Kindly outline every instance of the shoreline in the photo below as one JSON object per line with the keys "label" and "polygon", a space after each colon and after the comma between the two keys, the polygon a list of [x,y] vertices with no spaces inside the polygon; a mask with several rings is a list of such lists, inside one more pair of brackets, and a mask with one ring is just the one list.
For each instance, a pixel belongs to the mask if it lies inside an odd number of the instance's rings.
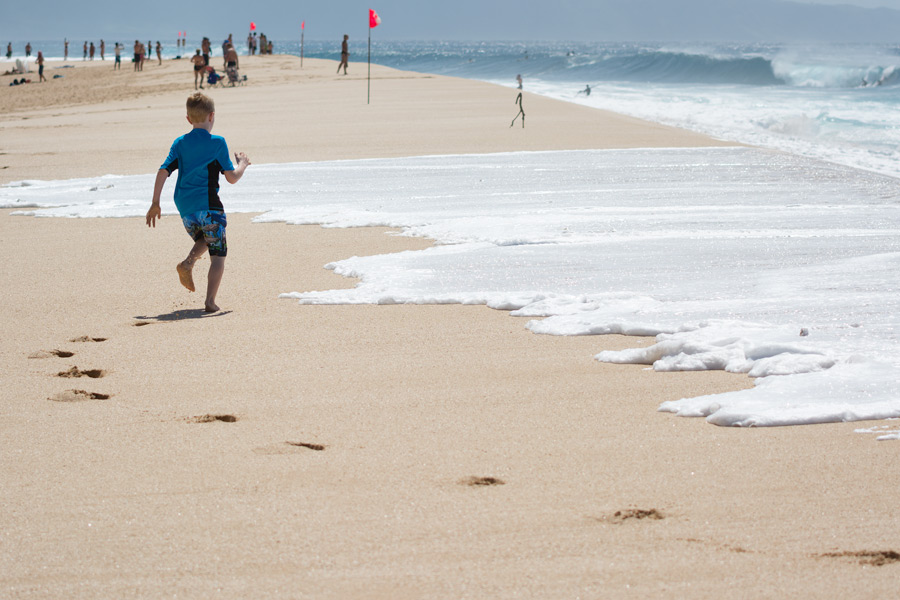
{"label": "shoreline", "polygon": [[[865,423],[755,429],[724,428],[656,412],[660,401],[750,386],[749,378],[721,372],[657,373],[638,366],[599,363],[591,358],[598,351],[652,343],[618,336],[535,336],[517,318],[479,306],[302,306],[276,297],[284,280],[302,281],[308,290],[354,286],[321,265],[350,256],[427,248],[429,240],[388,236],[384,228],[337,229],[251,222],[251,214],[229,214],[231,250],[215,316],[202,315],[202,298],[179,287],[174,267],[190,246],[177,218],[166,216],[152,231],[139,219],[46,219],[13,217],[1,210],[0,239],[7,317],[0,322],[0,354],[8,368],[0,388],[0,430],[10,449],[0,461],[2,524],[10,550],[0,555],[0,588],[15,597],[202,596],[214,589],[223,597],[377,597],[740,597],[746,594],[838,598],[854,593],[889,594],[896,586],[891,554],[897,538],[893,447],[853,432]],[[383,104],[371,111],[348,93],[366,83],[327,75],[336,62],[324,61],[301,82],[286,81],[276,60],[252,77],[255,86],[217,91],[217,132],[259,164],[261,156],[412,155],[438,147],[525,149],[590,144],[602,130],[604,142],[703,143],[703,137],[529,96],[530,106],[550,124],[509,131],[509,91],[458,79],[379,72]],[[17,173],[116,171],[152,173],[183,126],[183,89],[100,104],[41,110],[31,118],[0,116],[3,183]],[[273,130],[290,139],[277,116],[297,104],[303,98],[305,137],[275,148],[265,146]],[[182,73],[160,68],[158,88],[183,85]],[[410,99],[447,110],[439,120]],[[100,378],[63,376],[73,370],[104,372]],[[194,277],[202,288],[208,260],[202,260]],[[335,114],[349,121],[339,127],[321,119]],[[108,398],[85,398],[65,391],[78,390]]]}
{"label": "shoreline", "polygon": [[[249,77],[247,86],[208,90],[217,105],[216,133],[225,137],[233,151],[244,151],[256,164],[363,158],[482,153],[527,150],[566,150],[608,148],[734,146],[702,135],[525,92],[529,127],[508,127],[516,112],[515,91],[483,82],[408,72],[372,65],[372,103],[367,105],[365,75],[336,76],[332,71],[333,61],[307,58],[301,71],[296,56],[276,55],[264,57],[241,57],[241,72]],[[185,60],[164,62],[162,67],[145,65],[145,72],[104,73],[106,65],[72,69],[71,77],[7,89],[0,81],[0,164],[0,184],[27,179],[62,179],[109,174],[125,175],[156,172],[172,139],[185,132],[184,100],[193,90],[192,76]],[[79,140],[78,149],[53,144],[55,132]],[[98,90],[107,96],[101,112],[91,108]],[[63,88],[65,106],[53,106],[55,88]],[[260,102],[260,90],[274,88],[279,92]],[[98,165],[95,156],[103,156],[103,163]],[[24,113],[28,106],[42,107]]]}

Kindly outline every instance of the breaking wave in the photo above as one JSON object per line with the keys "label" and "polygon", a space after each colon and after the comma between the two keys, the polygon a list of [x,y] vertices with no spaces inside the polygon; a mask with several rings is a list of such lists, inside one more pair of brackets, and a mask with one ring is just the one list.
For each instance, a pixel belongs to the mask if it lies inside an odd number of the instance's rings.
{"label": "breaking wave", "polygon": [[[731,85],[848,88],[876,86],[897,86],[900,82],[900,55],[894,47],[840,45],[823,48],[798,48],[790,46],[761,44],[727,46],[702,44],[675,46],[661,44],[500,42],[382,42],[373,45],[373,62],[406,70],[491,80],[510,80],[517,74],[546,81],[582,81],[586,83],[615,82],[683,84],[727,84]],[[306,57],[334,58],[333,44],[307,44]],[[287,43],[282,46],[285,52],[299,54],[299,48]]]}

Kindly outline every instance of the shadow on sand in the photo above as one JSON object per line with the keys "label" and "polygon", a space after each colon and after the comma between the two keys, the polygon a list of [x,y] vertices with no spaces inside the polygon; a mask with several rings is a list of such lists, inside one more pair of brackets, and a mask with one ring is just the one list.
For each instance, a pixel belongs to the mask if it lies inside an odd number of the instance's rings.
{"label": "shadow on sand", "polygon": [[162,322],[166,322],[179,321],[193,319],[203,319],[223,316],[231,313],[233,311],[221,311],[213,313],[208,313],[203,309],[184,309],[162,314],[155,316],[135,316],[134,318],[140,322],[146,323],[151,321]]}

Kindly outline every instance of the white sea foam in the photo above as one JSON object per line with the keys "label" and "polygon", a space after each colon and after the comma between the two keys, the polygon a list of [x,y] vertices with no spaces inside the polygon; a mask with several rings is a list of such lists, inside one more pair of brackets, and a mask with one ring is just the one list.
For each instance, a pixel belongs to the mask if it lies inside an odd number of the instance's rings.
{"label": "white sea foam", "polygon": [[[529,80],[529,90],[542,95],[700,132],[717,138],[777,149],[800,155],[894,176],[900,176],[900,113],[897,109],[900,93],[894,88],[888,89],[877,87],[854,89],[849,88],[768,86],[749,87],[740,85],[659,83],[652,86],[630,82],[592,82],[593,93],[589,96],[580,93],[585,83]],[[511,82],[491,79],[492,82],[509,86]]]}
{"label": "white sea foam", "polygon": [[[618,333],[658,336],[651,348],[598,353],[598,360],[652,365],[657,370],[723,369],[760,377],[752,390],[664,403],[659,409],[685,416],[703,416],[717,425],[763,426],[900,417],[900,282],[900,180],[776,152],[746,148],[710,148],[516,153],[253,166],[239,185],[222,190],[229,211],[266,212],[255,220],[322,224],[335,227],[390,225],[409,235],[433,237],[439,244],[424,251],[345,259],[327,266],[339,274],[361,278],[355,289],[293,292],[282,295],[306,303],[477,303],[535,318],[527,324],[536,333],[563,335]],[[106,177],[55,182],[29,181],[0,188],[0,207],[34,207],[19,214],[75,217],[144,215],[152,177]],[[285,288],[302,289],[303,281],[285,282]],[[163,201],[167,213],[174,212],[170,196]]]}

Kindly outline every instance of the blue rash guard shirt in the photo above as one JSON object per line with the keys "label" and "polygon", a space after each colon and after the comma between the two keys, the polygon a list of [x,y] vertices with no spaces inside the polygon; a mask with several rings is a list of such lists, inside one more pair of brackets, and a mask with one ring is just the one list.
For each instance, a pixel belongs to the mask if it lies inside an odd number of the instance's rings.
{"label": "blue rash guard shirt", "polygon": [[168,156],[160,168],[167,170],[170,175],[173,171],[179,170],[174,195],[175,204],[182,217],[206,210],[225,211],[218,195],[219,187],[219,174],[234,169],[225,139],[201,128],[195,128],[190,132],[178,138],[173,142]]}

